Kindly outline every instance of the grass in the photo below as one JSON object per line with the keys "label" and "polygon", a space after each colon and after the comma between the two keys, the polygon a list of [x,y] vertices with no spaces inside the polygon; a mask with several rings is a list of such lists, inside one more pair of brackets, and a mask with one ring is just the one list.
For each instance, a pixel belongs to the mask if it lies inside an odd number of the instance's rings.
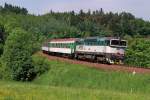
{"label": "grass", "polygon": [[[129,73],[113,72],[98,70],[86,67],[86,66],[67,63],[65,62],[54,61],[50,61],[46,60],[45,62],[49,64],[50,70],[38,77],[32,82],[22,83],[23,82],[18,82],[0,81],[0,100],[53,100],[150,100],[150,95],[149,97],[150,89],[150,75],[138,74],[133,75]],[[33,58],[35,59],[41,57],[36,55]]]}
{"label": "grass", "polygon": [[115,72],[111,72],[99,70],[91,68],[87,68],[87,67],[82,65],[72,64],[64,62],[54,61],[48,61],[48,62],[50,66],[50,70],[46,73],[35,79],[34,82],[36,84],[43,85],[58,86],[67,87],[80,88],[99,89],[114,91],[130,93],[130,92],[137,93],[142,93],[149,94],[150,92],[150,75],[138,74],[132,75],[134,74],[129,73]]}
{"label": "grass", "polygon": [[99,89],[95,89],[79,88],[58,87],[56,87],[45,85],[37,85],[29,83],[22,83],[10,82],[12,83],[4,82],[0,82],[1,86],[0,87],[0,99],[3,100],[150,100],[149,95],[144,94],[132,93],[123,93],[115,91],[111,91]]}

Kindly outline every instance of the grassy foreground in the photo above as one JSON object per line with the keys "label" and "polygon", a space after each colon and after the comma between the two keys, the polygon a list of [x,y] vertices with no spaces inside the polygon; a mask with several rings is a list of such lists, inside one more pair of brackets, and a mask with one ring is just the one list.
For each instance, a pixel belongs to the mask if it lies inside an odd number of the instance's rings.
{"label": "grassy foreground", "polygon": [[[56,61],[50,61],[44,58],[42,58],[46,60],[43,62],[48,64],[46,65],[49,65],[50,69],[49,71],[38,77],[32,82],[26,83],[18,82],[0,81],[0,100],[2,99],[7,100],[150,100],[150,95],[149,97],[150,89],[150,75],[135,74],[135,75],[128,73],[114,72],[110,72],[89,68],[85,66]],[[36,55],[32,57],[34,58],[33,59],[41,58],[42,57]]]}
{"label": "grassy foreground", "polygon": [[27,83],[22,83],[10,82],[12,83],[4,82],[0,82],[0,99],[3,100],[150,100],[149,95],[144,94],[132,93],[126,93],[114,91],[110,91],[98,89],[77,88],[59,87],[55,87],[46,85],[44,86]]}

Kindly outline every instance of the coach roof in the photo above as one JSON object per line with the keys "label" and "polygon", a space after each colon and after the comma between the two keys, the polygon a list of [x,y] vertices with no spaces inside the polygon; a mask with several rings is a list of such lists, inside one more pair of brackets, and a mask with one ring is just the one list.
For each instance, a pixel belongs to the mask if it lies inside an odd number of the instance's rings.
{"label": "coach roof", "polygon": [[79,39],[77,38],[60,38],[58,39],[53,39],[49,41],[52,42],[58,42],[71,41],[77,41]]}

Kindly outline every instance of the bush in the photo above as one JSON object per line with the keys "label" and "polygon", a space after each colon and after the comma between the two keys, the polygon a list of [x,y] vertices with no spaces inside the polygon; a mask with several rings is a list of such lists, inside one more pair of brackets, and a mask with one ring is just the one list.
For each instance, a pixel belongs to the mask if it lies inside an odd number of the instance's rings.
{"label": "bush", "polygon": [[126,51],[126,56],[125,63],[128,65],[142,67],[149,68],[150,66],[150,40],[146,39],[136,39],[131,41],[133,42],[131,43]]}
{"label": "bush", "polygon": [[47,59],[41,56],[35,56],[34,54],[33,59],[34,70],[37,76],[41,75],[42,74],[50,69],[50,66],[48,62],[49,62]]}
{"label": "bush", "polygon": [[25,31],[21,29],[14,29],[10,34],[7,39],[4,48],[4,52],[2,56],[2,69],[3,77],[6,78],[16,80],[20,80],[25,81],[32,80],[35,76],[36,75],[34,71],[34,67],[33,67],[31,55],[32,55],[32,49],[29,45],[31,40],[31,38],[30,34]]}

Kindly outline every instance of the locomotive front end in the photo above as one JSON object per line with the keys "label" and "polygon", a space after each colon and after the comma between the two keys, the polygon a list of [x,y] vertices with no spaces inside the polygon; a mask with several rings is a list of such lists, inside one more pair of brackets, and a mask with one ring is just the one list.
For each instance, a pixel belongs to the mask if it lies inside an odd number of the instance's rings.
{"label": "locomotive front end", "polygon": [[107,61],[111,64],[123,64],[123,63],[125,56],[125,50],[127,47],[127,41],[126,40],[116,39],[111,39],[110,41],[110,45],[109,48],[108,46],[106,50],[108,54],[107,57]]}

